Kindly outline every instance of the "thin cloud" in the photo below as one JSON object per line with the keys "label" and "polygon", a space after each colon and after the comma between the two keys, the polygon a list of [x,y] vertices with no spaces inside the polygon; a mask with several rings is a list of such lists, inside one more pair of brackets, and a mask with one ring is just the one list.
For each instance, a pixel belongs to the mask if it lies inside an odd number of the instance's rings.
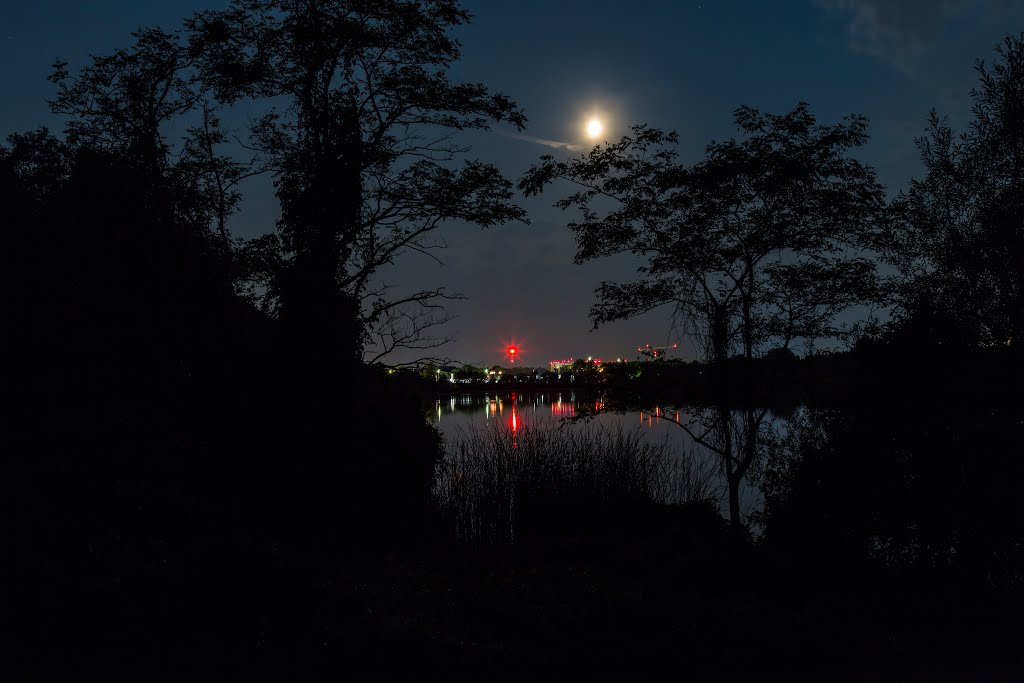
{"label": "thin cloud", "polygon": [[572,152],[579,152],[588,149],[583,145],[574,143],[545,139],[517,132],[498,130],[498,134],[527,142],[544,146],[555,149],[561,149]]}
{"label": "thin cloud", "polygon": [[813,4],[827,12],[846,16],[850,50],[887,61],[906,72],[913,73],[941,47],[947,38],[946,31],[965,24],[1009,25],[1013,20],[1024,17],[1021,3],[1001,0],[813,0]]}

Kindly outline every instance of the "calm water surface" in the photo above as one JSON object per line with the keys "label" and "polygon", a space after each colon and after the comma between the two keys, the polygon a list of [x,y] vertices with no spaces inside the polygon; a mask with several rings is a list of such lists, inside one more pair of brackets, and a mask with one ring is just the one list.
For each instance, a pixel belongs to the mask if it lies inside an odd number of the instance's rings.
{"label": "calm water surface", "polygon": [[[656,408],[655,412],[603,413],[589,420],[570,423],[565,419],[575,417],[584,411],[601,407],[594,395],[571,391],[533,392],[506,392],[439,395],[428,409],[428,417],[449,443],[457,442],[467,430],[495,426],[515,432],[533,427],[556,426],[572,429],[619,428],[639,430],[644,438],[667,444],[674,457],[688,458],[712,480],[713,493],[719,501],[723,514],[727,514],[726,485],[718,456],[694,441],[681,426],[697,430],[695,419],[697,409],[684,406],[665,411]],[[745,518],[764,502],[760,490],[749,481],[740,490],[741,509]]]}

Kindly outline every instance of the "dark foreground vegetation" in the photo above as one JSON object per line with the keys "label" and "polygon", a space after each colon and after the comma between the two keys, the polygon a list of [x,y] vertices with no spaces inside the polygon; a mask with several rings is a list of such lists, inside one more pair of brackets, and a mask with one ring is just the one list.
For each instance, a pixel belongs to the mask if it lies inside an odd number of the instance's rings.
{"label": "dark foreground vegetation", "polygon": [[[867,138],[859,118],[823,130],[803,105],[781,118],[742,109],[736,120],[747,141],[710,156],[729,165],[654,178],[662,189],[681,181],[705,202],[727,177],[758,176],[755,160],[784,169],[793,140],[820,170],[778,187],[803,230],[832,218],[831,232],[760,246],[801,255],[798,267],[756,258],[694,225],[695,251],[666,241],[647,282],[605,287],[595,320],[620,318],[637,299],[650,309],[672,289],[715,374],[697,441],[718,455],[726,490],[718,502],[684,461],[626,434],[475,435],[447,446],[426,421],[416,392],[378,364],[391,349],[429,346],[442,290],[393,295],[373,277],[450,217],[485,226],[525,218],[506,179],[488,164],[447,165],[460,147],[425,149],[397,132],[418,124],[455,131],[526,120],[513,102],[478,85],[449,83],[445,70],[459,52],[447,33],[467,18],[449,2],[322,3],[303,7],[253,0],[193,16],[179,32],[142,31],[131,48],[94,60],[77,74],[58,64],[54,108],[69,120],[60,138],[44,130],[11,136],[0,154],[5,269],[16,293],[8,308],[10,427],[2,460],[3,680],[311,680],[648,678],[663,670],[698,679],[926,680],[1011,679],[1021,671],[1024,546],[1021,378],[1021,40],[1009,39],[994,70],[983,70],[978,125],[960,148],[938,120],[924,149],[929,175],[888,208],[869,170],[844,155]],[[895,314],[889,329],[863,333],[831,405],[795,410],[785,432],[767,430],[752,368],[765,349],[831,333],[834,312],[885,295]],[[283,212],[274,234],[244,243],[227,232],[244,176],[270,175]],[[240,102],[267,108],[246,139],[259,156],[245,163],[226,153],[218,110]],[[864,260],[846,261],[833,254],[849,240],[906,266],[884,293]],[[619,216],[580,226],[582,259],[597,257],[605,228],[632,235]],[[733,495],[742,479],[762,487],[766,505],[754,518],[741,518]],[[535,193],[554,177],[587,174],[586,158],[575,169],[544,161],[521,186]],[[694,276],[737,267],[737,281],[772,286],[699,291]],[[674,396],[608,392],[606,406],[654,406]],[[710,215],[711,205],[692,206],[665,197],[666,222]],[[643,145],[671,144],[670,136],[638,129]],[[940,201],[963,201],[963,211],[939,213]],[[594,154],[630,155],[626,142]],[[188,135],[167,141],[171,121]]]}
{"label": "dark foreground vegetation", "polygon": [[571,536],[644,521],[627,519],[635,512],[644,512],[661,505],[709,502],[713,497],[711,477],[692,458],[670,452],[667,444],[649,443],[640,431],[600,428],[593,430],[570,429],[568,425],[518,428],[514,431],[492,423],[489,428],[460,433],[454,439],[438,469],[434,492],[444,525],[461,541],[479,544],[513,544],[516,538],[553,534]]}

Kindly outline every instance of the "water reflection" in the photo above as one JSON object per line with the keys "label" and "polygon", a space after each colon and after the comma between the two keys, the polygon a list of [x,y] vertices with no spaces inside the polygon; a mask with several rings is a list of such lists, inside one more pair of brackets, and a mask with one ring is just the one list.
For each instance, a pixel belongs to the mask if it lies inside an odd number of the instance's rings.
{"label": "water reflection", "polygon": [[[453,420],[458,425],[482,416],[485,421],[500,419],[511,429],[516,430],[540,417],[549,417],[557,420],[576,416],[581,404],[574,391],[563,392],[527,394],[516,392],[497,394],[465,394],[436,398],[430,416],[430,421],[444,431]],[[604,408],[603,403],[599,399],[587,403],[595,412]]]}
{"label": "water reflection", "polygon": [[769,538],[791,549],[846,558],[849,553],[861,553],[888,566],[958,566],[993,581],[1020,582],[1024,519],[1019,502],[1024,469],[1005,444],[1024,442],[1024,424],[1013,406],[971,410],[972,420],[961,420],[961,407],[931,400],[903,411],[875,412],[863,406],[808,409],[687,405],[679,407],[663,405],[622,413],[603,413],[586,422],[565,420],[604,407],[599,399],[570,392],[524,393],[440,396],[425,411],[452,446],[481,433],[477,428],[490,425],[509,430],[518,455],[529,449],[530,428],[553,425],[570,430],[610,427],[638,431],[644,438],[662,441],[700,477],[708,475],[707,492],[724,518],[740,522],[754,535]]}
{"label": "water reflection", "polygon": [[575,393],[573,392],[567,401],[563,400],[562,393],[557,394],[556,400],[551,403],[551,416],[556,418],[573,417],[576,415]]}
{"label": "water reflection", "polygon": [[[514,431],[542,420],[555,421],[577,417],[584,408],[590,413],[599,413],[607,407],[600,398],[581,396],[574,391],[532,393],[514,392],[453,395],[435,398],[433,409],[428,413],[431,423],[436,424],[443,434],[457,428],[468,426],[481,418],[486,422],[497,420]],[[641,424],[658,431],[659,435],[672,431],[660,429],[664,422],[674,422],[677,426],[682,424],[683,415],[679,409],[667,410],[661,407],[655,407],[649,411],[641,410],[634,413]],[[626,425],[626,416],[605,414],[597,418],[600,422],[615,421]]]}
{"label": "water reflection", "polygon": [[[754,440],[760,442],[761,422],[751,432],[749,423],[744,430],[731,423],[742,418],[741,411],[730,412],[724,415],[713,409],[695,407],[684,409],[676,407],[656,406],[647,409],[626,413],[600,413],[589,423],[576,425],[572,428],[588,429],[594,426],[633,429],[639,421],[646,439],[666,443],[681,458],[691,459],[716,482],[714,489],[722,513],[728,517],[746,520],[762,506],[764,497],[747,472],[760,448],[751,441],[750,448],[737,434],[754,435]],[[580,416],[582,412],[599,413],[606,408],[601,399],[571,391],[526,393],[520,392],[469,394],[436,398],[433,409],[426,412],[448,442],[455,442],[464,437],[466,432],[490,424],[497,424],[511,432],[514,446],[523,429],[548,425],[565,425],[565,419]],[[771,414],[762,425],[767,432],[778,428],[786,421]],[[724,436],[727,443],[719,443]]]}

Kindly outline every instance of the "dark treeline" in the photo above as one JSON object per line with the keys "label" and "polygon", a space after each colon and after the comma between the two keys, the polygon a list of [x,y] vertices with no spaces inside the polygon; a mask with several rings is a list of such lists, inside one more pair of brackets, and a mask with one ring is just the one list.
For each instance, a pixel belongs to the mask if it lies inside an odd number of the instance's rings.
{"label": "dark treeline", "polygon": [[[915,630],[932,616],[947,623],[980,610],[991,674],[1006,666],[1007,615],[984,600],[1018,606],[1021,574],[1020,462],[1010,457],[1022,434],[1017,390],[1023,329],[1024,37],[1007,38],[991,66],[980,65],[974,123],[960,138],[936,115],[920,145],[927,172],[889,204],[871,169],[847,154],[867,141],[867,123],[859,117],[820,126],[803,103],[780,117],[742,107],[735,116],[742,139],[710,145],[706,162],[685,168],[674,158],[674,135],[644,127],[571,163],[546,158],[520,181],[527,195],[560,178],[592,186],[560,203],[581,208],[578,261],[630,250],[651,259],[642,280],[601,285],[592,318],[599,324],[666,305],[705,351],[702,364],[646,363],[640,377],[604,377],[608,407],[702,400],[719,429],[706,440],[721,452],[730,488],[756,470],[765,480],[764,540],[754,542],[734,508],[727,523],[709,504],[631,504],[615,527],[568,539],[535,534],[512,549],[467,547],[446,527],[432,487],[444,444],[424,417],[418,386],[388,372],[396,352],[433,353],[451,292],[435,288],[396,292],[377,276],[410,252],[433,251],[438,226],[454,218],[484,227],[526,219],[510,182],[492,165],[469,158],[446,134],[526,120],[514,101],[481,85],[451,82],[446,71],[460,53],[451,33],[469,18],[450,0],[300,3],[239,0],[223,10],[198,13],[173,30],[141,29],[130,47],[92,59],[78,71],[56,64],[52,109],[67,121],[62,135],[42,129],[10,136],[0,151],[0,191],[6,271],[16,293],[9,309],[11,437],[2,461],[3,541],[11,562],[3,609],[23,640],[0,664],[4,678],[169,679],[200,677],[317,679],[366,670],[385,679],[409,667],[470,679],[497,668],[512,677],[630,669],[624,659],[587,659],[593,647],[659,659],[688,646],[696,664],[729,673],[827,671],[831,657],[869,675],[906,661],[928,664],[963,634],[952,627]],[[245,241],[230,232],[251,177],[270,178],[282,211],[273,234]],[[859,594],[923,605],[947,570],[982,598],[903,612],[889,632],[872,634],[887,619],[856,605]],[[780,398],[792,407],[816,401],[847,411],[803,413],[785,438],[762,443],[766,403]],[[720,640],[734,626],[722,614],[740,614],[741,630],[764,629],[764,640],[732,660]],[[805,619],[827,623],[809,659],[798,662],[786,642]],[[795,358],[795,344],[828,337],[858,340],[849,353]],[[857,306],[891,308],[886,325],[842,328],[836,316]],[[259,112],[249,130],[232,130],[223,121],[233,105]],[[914,577],[913,589],[862,577],[889,567]],[[782,585],[778,624],[753,605]],[[589,201],[617,193],[623,209],[602,215]],[[979,658],[960,649],[952,675],[973,672]],[[800,594],[800,573],[813,564],[821,574]],[[813,604],[816,598],[841,602],[836,616]],[[861,655],[879,656],[878,669],[857,664]]]}
{"label": "dark treeline", "polygon": [[842,406],[855,399],[870,400],[883,385],[897,395],[908,396],[939,387],[943,392],[956,388],[957,400],[1014,401],[1016,394],[1016,364],[1020,362],[1016,352],[1006,347],[985,348],[948,346],[935,342],[907,345],[905,340],[886,337],[861,340],[850,350],[815,354],[801,357],[788,350],[768,353],[749,362],[742,358],[731,358],[724,362],[726,384],[716,364],[683,360],[627,361],[596,365],[583,360],[562,371],[505,368],[500,376],[489,376],[487,371],[467,366],[440,370],[428,365],[425,370],[401,369],[392,371],[390,383],[419,393],[425,400],[436,395],[573,389],[633,407],[661,404],[711,404],[723,393],[733,405],[748,402],[777,410],[800,405]]}

